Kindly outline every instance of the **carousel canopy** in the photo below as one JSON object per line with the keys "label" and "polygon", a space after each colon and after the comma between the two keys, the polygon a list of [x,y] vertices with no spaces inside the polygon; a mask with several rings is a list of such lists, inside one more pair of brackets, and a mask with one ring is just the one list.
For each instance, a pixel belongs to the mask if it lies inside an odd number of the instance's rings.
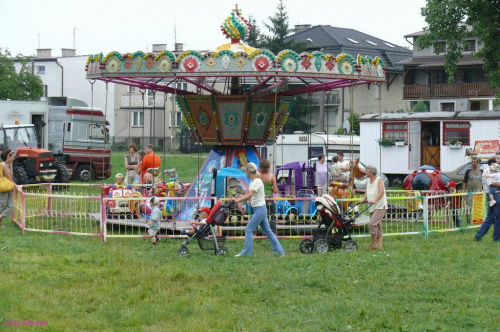
{"label": "carousel canopy", "polygon": [[279,95],[294,95],[322,91],[328,91],[333,89],[372,82],[385,82],[385,62],[379,57],[373,58],[361,55],[354,56],[345,53],[335,54],[325,54],[319,51],[298,53],[292,50],[284,50],[277,54],[265,49],[256,49],[240,41],[251,31],[251,26],[241,15],[239,10],[235,9],[223,23],[221,29],[226,37],[230,39],[231,43],[221,45],[214,50],[205,53],[189,50],[176,55],[170,51],[163,51],[157,54],[140,52],[130,53],[109,52],[105,57],[102,53],[88,56],[86,68],[88,79],[95,79],[181,95],[194,93],[170,87],[171,83],[183,81],[193,84],[209,93],[217,95],[225,93],[216,89],[217,84],[233,84],[236,77],[242,85],[255,85],[243,93],[248,95],[264,94],[274,94],[277,88],[286,85],[286,89],[280,88]]}

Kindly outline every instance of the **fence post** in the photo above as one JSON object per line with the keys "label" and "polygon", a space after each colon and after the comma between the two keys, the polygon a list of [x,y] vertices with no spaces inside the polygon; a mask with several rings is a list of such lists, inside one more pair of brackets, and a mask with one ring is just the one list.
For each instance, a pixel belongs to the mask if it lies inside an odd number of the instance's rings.
{"label": "fence post", "polygon": [[424,236],[426,238],[428,238],[429,233],[428,228],[428,196],[423,196],[423,218]]}
{"label": "fence post", "polygon": [[20,191],[22,208],[20,222],[21,220],[21,224],[22,234],[26,233],[25,232],[26,214],[26,210],[25,197],[24,190],[21,189]]}
{"label": "fence post", "polygon": [[106,224],[105,226],[106,218],[106,205],[105,207],[106,202],[104,202],[104,198],[101,196],[99,200],[100,212],[100,236],[101,242],[105,242],[106,240]]}

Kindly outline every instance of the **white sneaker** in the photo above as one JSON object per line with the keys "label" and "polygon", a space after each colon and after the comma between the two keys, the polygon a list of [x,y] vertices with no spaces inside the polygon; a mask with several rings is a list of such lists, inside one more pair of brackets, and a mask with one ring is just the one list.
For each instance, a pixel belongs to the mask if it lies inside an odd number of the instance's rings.
{"label": "white sneaker", "polygon": [[491,207],[495,205],[496,203],[496,201],[495,200],[491,200],[490,202],[489,200],[489,206]]}
{"label": "white sneaker", "polygon": [[239,257],[244,256],[240,254],[236,254],[238,255],[235,255],[235,257]]}

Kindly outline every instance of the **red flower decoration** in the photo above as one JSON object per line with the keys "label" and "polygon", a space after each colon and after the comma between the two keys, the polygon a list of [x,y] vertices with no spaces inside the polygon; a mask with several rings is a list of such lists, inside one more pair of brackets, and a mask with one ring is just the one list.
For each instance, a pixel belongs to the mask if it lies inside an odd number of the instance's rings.
{"label": "red flower decoration", "polygon": [[309,60],[308,56],[307,58],[306,56],[303,61],[302,60],[301,64],[306,70],[309,69],[309,68],[312,64]]}
{"label": "red flower decoration", "polygon": [[148,58],[145,64],[146,67],[150,70],[151,70],[155,63],[152,58]]}
{"label": "red flower decoration", "polygon": [[133,63],[131,59],[129,58],[127,58],[124,63],[124,65],[128,71],[131,67],[132,67]]}
{"label": "red flower decoration", "polygon": [[329,58],[326,63],[325,65],[331,72],[334,67],[335,65],[335,63],[334,63],[332,58]]}
{"label": "red flower decoration", "polygon": [[255,68],[259,71],[266,71],[269,67],[269,61],[264,57],[259,57],[255,62]]}
{"label": "red flower decoration", "polygon": [[185,60],[183,64],[184,68],[186,72],[193,72],[197,69],[198,65],[198,64],[195,59],[190,58],[186,60]]}

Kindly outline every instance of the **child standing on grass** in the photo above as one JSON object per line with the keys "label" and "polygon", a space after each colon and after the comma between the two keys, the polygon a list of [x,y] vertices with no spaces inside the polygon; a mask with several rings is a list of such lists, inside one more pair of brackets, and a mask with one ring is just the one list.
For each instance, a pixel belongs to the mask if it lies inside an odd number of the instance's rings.
{"label": "child standing on grass", "polygon": [[154,197],[150,199],[150,204],[152,208],[152,210],[148,224],[148,234],[153,237],[152,238],[152,244],[155,245],[160,240],[157,235],[160,229],[160,223],[162,218],[162,214],[159,208],[161,204],[158,197]]}
{"label": "child standing on grass", "polygon": [[[447,197],[447,209],[449,210],[454,222],[455,227],[460,227],[459,210],[461,206],[460,202],[461,198],[460,196],[450,196],[452,197]],[[454,181],[450,181],[445,187],[447,188],[450,195],[456,194],[456,189],[457,185]]]}

